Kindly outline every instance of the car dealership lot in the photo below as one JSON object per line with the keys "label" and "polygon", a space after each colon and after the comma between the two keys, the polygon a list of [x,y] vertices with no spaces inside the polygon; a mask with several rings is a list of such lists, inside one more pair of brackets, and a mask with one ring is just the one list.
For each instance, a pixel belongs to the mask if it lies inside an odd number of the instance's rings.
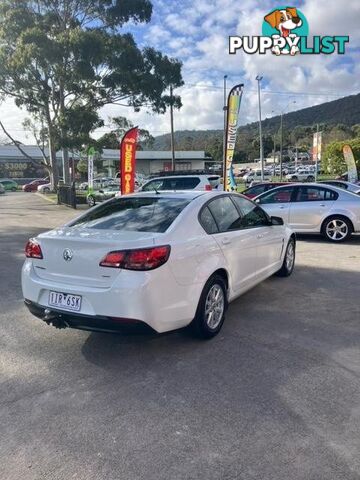
{"label": "car dealership lot", "polygon": [[28,238],[73,218],[77,212],[47,202],[38,196],[20,192],[0,197],[0,319],[1,337],[0,359],[1,379],[0,414],[1,429],[0,444],[0,479],[7,479],[170,479],[358,479],[360,468],[360,443],[358,434],[360,426],[360,303],[359,299],[360,265],[360,236],[355,236],[345,244],[329,244],[319,237],[301,237],[298,242],[296,267],[293,275],[286,280],[273,277],[230,304],[225,324],[219,336],[208,342],[199,342],[185,331],[162,335],[140,333],[112,335],[66,330],[55,330],[30,315],[22,304],[20,278],[24,244]]}

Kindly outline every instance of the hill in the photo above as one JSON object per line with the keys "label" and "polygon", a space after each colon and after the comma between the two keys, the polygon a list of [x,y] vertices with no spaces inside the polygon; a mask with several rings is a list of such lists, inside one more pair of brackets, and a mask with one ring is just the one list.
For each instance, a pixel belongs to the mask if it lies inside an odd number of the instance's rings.
{"label": "hill", "polygon": [[[306,149],[311,147],[312,132],[316,129],[316,124],[320,124],[320,128],[326,133],[325,140],[342,140],[353,137],[352,127],[360,123],[360,93],[311,107],[288,113],[283,116],[284,124],[284,146],[297,144]],[[215,158],[221,158],[223,130],[186,130],[175,132],[175,142],[177,150],[204,150],[208,152]],[[258,123],[256,122],[239,127],[238,134],[237,148],[239,161],[246,161],[251,157],[258,156]],[[280,116],[264,119],[263,124],[264,144],[265,154],[269,153],[273,147],[274,135],[278,135],[280,123]],[[155,137],[153,150],[166,150],[170,148],[170,134]],[[279,144],[279,139],[275,136],[275,144]]]}

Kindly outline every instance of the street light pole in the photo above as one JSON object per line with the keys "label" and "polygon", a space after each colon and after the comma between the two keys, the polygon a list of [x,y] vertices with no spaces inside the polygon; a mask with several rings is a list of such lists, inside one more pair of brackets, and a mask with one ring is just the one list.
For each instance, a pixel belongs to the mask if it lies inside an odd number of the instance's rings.
{"label": "street light pole", "polygon": [[173,108],[173,88],[174,87],[170,86],[170,112],[171,132],[171,149],[172,167],[172,171],[175,171],[175,151],[174,132],[174,127]]}
{"label": "street light pole", "polygon": [[258,83],[258,99],[259,119],[259,128],[260,148],[260,152],[261,172],[261,180],[264,181],[264,163],[263,146],[262,129],[261,108],[261,97],[260,93],[261,89],[261,81],[263,77],[258,75],[257,74],[256,79]]}
{"label": "street light pole", "polygon": [[227,82],[227,75],[224,75],[224,87],[223,92],[224,96],[223,101],[224,123],[223,140],[223,181],[224,189],[225,191],[226,173],[226,139],[227,117],[227,90],[226,86]]}

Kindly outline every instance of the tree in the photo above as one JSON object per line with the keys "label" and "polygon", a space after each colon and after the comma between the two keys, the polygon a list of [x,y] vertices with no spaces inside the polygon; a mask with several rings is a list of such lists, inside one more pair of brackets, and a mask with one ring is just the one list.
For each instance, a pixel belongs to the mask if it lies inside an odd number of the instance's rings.
{"label": "tree", "polygon": [[351,146],[353,151],[356,164],[359,171],[360,171],[360,137],[346,141],[332,142],[326,147],[322,161],[322,165],[324,169],[332,173],[340,174],[344,173],[347,169],[344,159],[343,151],[342,150],[344,145],[347,144]]}
{"label": "tree", "polygon": [[[133,123],[124,117],[115,117],[110,119],[110,125],[112,128],[111,132],[105,134],[97,141],[98,149],[108,148],[111,149],[118,149],[121,140],[125,133],[130,129],[134,127]],[[143,129],[139,129],[139,133],[137,149],[142,150],[143,148],[147,148],[151,149],[153,145],[154,141],[154,137],[150,134],[148,130]]]}
{"label": "tree", "polygon": [[[68,161],[68,148],[79,147],[102,122],[98,114],[99,108],[111,103],[129,106],[137,110],[144,105],[154,112],[163,113],[171,100],[167,92],[169,86],[178,87],[182,85],[181,63],[149,47],[139,49],[131,33],[121,33],[120,30],[128,20],[134,24],[151,21],[152,6],[149,0],[39,0],[3,0],[0,5],[0,94],[3,98],[12,97],[17,106],[26,109],[34,121],[40,119],[47,131],[49,150],[49,166],[53,183],[57,181],[56,150],[62,147],[65,167]],[[175,107],[180,108],[181,102],[179,96],[174,96]]]}

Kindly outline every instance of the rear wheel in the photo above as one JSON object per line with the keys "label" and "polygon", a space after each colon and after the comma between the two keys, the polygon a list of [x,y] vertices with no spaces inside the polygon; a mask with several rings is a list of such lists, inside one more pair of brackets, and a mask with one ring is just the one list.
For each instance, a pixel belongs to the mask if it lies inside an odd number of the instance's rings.
{"label": "rear wheel", "polygon": [[225,317],[225,313],[227,306],[227,291],[224,279],[219,275],[213,275],[207,282],[202,292],[195,317],[192,324],[193,327],[197,336],[204,339],[210,339],[219,333],[223,324]]}
{"label": "rear wheel", "polygon": [[332,216],[325,220],[322,227],[322,233],[325,237],[329,241],[338,243],[347,240],[351,236],[352,230],[352,226],[350,222],[346,217],[336,216]]}
{"label": "rear wheel", "polygon": [[311,182],[315,181],[315,177],[311,175],[310,174],[307,178],[308,183],[309,182]]}
{"label": "rear wheel", "polygon": [[44,189],[43,187],[42,193],[47,194],[51,193],[50,192],[50,188],[49,187],[45,187]]}
{"label": "rear wheel", "polygon": [[285,254],[282,266],[276,273],[277,276],[284,277],[290,276],[293,271],[295,263],[295,252],[296,246],[294,238],[291,238],[288,243]]}

